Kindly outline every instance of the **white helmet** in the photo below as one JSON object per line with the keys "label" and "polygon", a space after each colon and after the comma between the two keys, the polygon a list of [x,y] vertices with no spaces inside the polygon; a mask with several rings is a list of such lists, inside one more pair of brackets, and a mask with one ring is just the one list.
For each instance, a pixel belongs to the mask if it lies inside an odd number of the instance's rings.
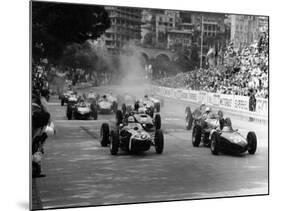
{"label": "white helmet", "polygon": [[128,119],[129,124],[130,123],[134,123],[135,121],[133,116],[129,116]]}
{"label": "white helmet", "polygon": [[144,114],[145,112],[145,108],[142,107],[138,109],[138,111],[140,114]]}
{"label": "white helmet", "polygon": [[211,108],[210,107],[206,107],[205,112],[211,112]]}

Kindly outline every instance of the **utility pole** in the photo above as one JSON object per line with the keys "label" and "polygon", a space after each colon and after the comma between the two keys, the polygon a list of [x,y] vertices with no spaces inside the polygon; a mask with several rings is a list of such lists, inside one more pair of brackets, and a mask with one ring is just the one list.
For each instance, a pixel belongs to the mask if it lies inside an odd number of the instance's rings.
{"label": "utility pole", "polygon": [[202,64],[203,52],[203,33],[204,29],[203,22],[203,14],[201,17],[201,23],[202,21],[201,26],[201,46],[200,61],[200,70],[202,68]]}

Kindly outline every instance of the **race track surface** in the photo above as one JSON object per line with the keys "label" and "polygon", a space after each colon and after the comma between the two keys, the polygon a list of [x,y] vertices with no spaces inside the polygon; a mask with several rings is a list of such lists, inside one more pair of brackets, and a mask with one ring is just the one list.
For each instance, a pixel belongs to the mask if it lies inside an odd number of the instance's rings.
{"label": "race track surface", "polygon": [[[233,155],[221,154],[217,156],[212,155],[209,148],[204,147],[194,148],[191,142],[191,131],[187,131],[184,126],[184,104],[167,99],[160,112],[162,120],[162,128],[164,132],[164,152],[160,155],[156,154],[153,146],[149,151],[136,155],[131,155],[122,152],[115,156],[111,155],[108,147],[101,147],[99,141],[99,133],[100,127],[103,122],[113,123],[115,118],[114,114],[104,115],[99,115],[97,120],[66,120],[66,106],[61,107],[57,96],[51,96],[49,108],[56,127],[57,132],[55,136],[48,138],[45,148],[42,170],[46,177],[34,178],[32,182],[32,199],[33,209],[68,207],[127,203],[148,202],[217,197],[268,194],[268,125],[251,122],[237,117],[231,117],[234,128],[238,128],[241,133],[245,135],[251,130],[256,132],[258,140],[258,148],[255,155],[244,154],[240,155]],[[108,92],[119,93],[129,92],[127,87],[101,87],[94,89],[98,92],[104,93]],[[144,88],[138,87],[129,91],[141,97],[146,92]],[[78,91],[87,93],[88,89]]]}

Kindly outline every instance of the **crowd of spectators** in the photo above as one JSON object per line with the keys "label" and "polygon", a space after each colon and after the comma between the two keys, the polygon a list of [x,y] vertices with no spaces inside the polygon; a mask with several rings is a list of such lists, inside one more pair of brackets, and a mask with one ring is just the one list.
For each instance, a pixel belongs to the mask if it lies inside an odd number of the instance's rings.
{"label": "crowd of spectators", "polygon": [[[238,50],[234,49],[232,44],[230,44],[225,52],[225,61],[224,65],[219,66],[206,69],[200,69],[184,73],[180,73],[175,76],[163,78],[153,82],[158,85],[176,88],[182,88],[227,94],[231,94],[247,96],[254,92],[256,97],[268,98],[268,33],[263,33],[258,42],[250,46],[245,47]],[[226,62],[231,61],[235,61],[231,64]]]}

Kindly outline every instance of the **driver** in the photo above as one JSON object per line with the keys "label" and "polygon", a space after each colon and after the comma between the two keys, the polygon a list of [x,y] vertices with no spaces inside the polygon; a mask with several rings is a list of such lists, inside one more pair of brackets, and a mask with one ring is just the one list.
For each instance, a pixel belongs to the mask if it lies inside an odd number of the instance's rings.
{"label": "driver", "polygon": [[202,119],[207,119],[211,117],[211,108],[210,107],[206,107],[205,111],[202,116],[204,118]]}

